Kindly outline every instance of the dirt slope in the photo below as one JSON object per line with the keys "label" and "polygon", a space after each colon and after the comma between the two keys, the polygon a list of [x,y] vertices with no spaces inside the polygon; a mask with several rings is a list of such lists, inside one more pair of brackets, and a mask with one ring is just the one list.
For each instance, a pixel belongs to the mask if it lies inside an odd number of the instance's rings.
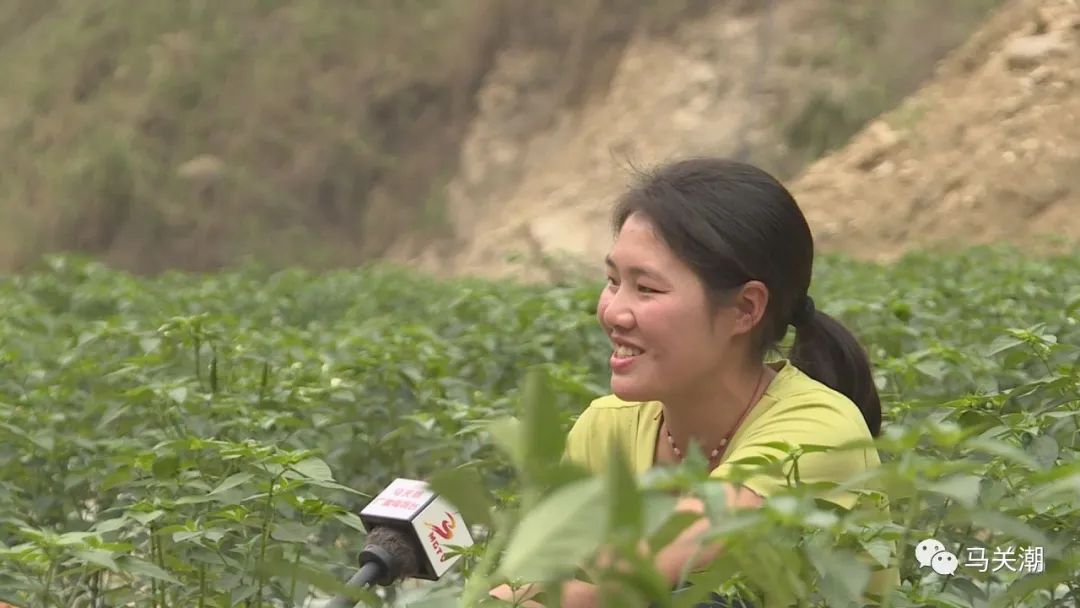
{"label": "dirt slope", "polygon": [[[1024,243],[1041,242],[1047,230],[1080,239],[1080,120],[1080,55],[1077,44],[1077,5],[1069,0],[1013,0],[997,11],[965,45],[943,60],[932,80],[897,109],[871,124],[842,150],[815,163],[790,184],[811,222],[820,250],[841,251],[866,257],[889,258],[912,246],[933,242],[970,243],[1007,239]],[[741,139],[774,160],[786,152],[768,123],[807,100],[797,97],[824,76],[805,65],[774,61],[764,71],[755,50],[761,15],[718,11],[665,40],[637,39],[628,46],[607,95],[521,147],[499,136],[506,133],[491,116],[510,115],[516,92],[512,78],[493,78],[482,93],[481,110],[466,141],[461,174],[451,185],[450,208],[459,232],[457,240],[430,244],[419,257],[400,250],[397,258],[442,274],[473,274],[543,280],[558,272],[534,260],[561,254],[595,269],[610,244],[608,217],[611,202],[628,181],[627,164],[647,165],[690,154],[736,155]],[[787,33],[805,30],[797,25],[821,18],[801,3],[777,3],[772,27]],[[499,59],[507,74],[523,72],[512,56]],[[523,267],[506,259],[513,252],[531,259]],[[762,70],[754,79],[746,71]]]}
{"label": "dirt slope", "polygon": [[1072,0],[1030,0],[1009,3],[942,66],[935,79],[900,107],[869,126],[843,150],[812,165],[792,187],[814,229],[820,247],[885,260],[913,247],[1006,241],[1038,249],[1055,235],[1071,242],[1080,241],[1080,6]]}

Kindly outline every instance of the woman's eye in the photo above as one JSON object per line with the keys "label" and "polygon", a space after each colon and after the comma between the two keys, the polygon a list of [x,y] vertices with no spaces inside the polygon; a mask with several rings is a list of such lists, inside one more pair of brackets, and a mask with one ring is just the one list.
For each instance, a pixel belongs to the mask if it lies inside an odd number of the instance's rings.
{"label": "woman's eye", "polygon": [[658,291],[648,287],[644,286],[639,286],[639,291],[640,291],[644,293],[659,293]]}

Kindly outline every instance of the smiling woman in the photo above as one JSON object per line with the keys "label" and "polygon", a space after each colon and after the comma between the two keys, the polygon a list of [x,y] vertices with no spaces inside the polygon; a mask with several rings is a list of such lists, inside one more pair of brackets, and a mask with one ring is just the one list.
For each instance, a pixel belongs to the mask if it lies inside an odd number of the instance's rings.
{"label": "smiling woman", "polygon": [[[777,180],[754,166],[722,159],[700,158],[675,162],[647,175],[618,202],[614,215],[615,242],[606,259],[608,281],[598,300],[597,319],[612,342],[610,394],[595,401],[580,415],[568,438],[565,457],[595,472],[604,471],[613,442],[625,452],[639,475],[654,466],[680,463],[692,441],[703,448],[713,477],[726,479],[735,461],[757,456],[784,457],[776,442],[832,447],[872,438],[880,433],[880,405],[867,356],[851,333],[835,320],[816,309],[808,293],[812,275],[813,245],[811,232],[793,197]],[[862,447],[854,452],[832,449],[804,454],[799,461],[800,482],[841,482],[880,464],[877,451]],[[675,586],[685,566],[703,567],[723,549],[714,543],[697,553],[709,524],[703,517],[656,555],[657,568]],[[761,474],[736,487],[727,485],[728,502],[735,507],[754,508],[787,483],[787,476]],[[574,582],[565,586],[563,606],[596,606],[596,592],[590,585]],[[871,604],[899,582],[897,570],[875,571],[865,598]],[[771,357],[791,326],[795,327],[794,343],[787,357]],[[821,496],[848,509],[854,506],[856,495],[832,493]],[[702,514],[704,505],[697,498],[684,497],[677,508]],[[508,598],[506,588],[492,592]]]}

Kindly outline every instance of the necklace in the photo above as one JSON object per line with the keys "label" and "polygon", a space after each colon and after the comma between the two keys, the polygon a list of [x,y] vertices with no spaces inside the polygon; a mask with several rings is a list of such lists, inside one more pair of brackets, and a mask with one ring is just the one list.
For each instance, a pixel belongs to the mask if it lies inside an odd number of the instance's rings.
{"label": "necklace", "polygon": [[[732,436],[739,427],[751,409],[764,377],[764,367],[763,367],[749,401],[735,423],[725,436],[719,442],[718,446],[713,449],[709,455],[710,468],[716,468],[714,463],[724,451]],[[682,451],[677,446],[669,428],[665,428],[667,439],[672,450],[677,458],[682,459]],[[660,425],[664,426],[663,410],[661,410],[660,417]]]}

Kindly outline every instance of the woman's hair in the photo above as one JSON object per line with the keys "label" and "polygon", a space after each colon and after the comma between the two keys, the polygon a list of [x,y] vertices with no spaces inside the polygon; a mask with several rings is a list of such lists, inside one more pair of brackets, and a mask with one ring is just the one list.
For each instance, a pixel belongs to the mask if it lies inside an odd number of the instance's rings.
{"label": "woman's hair", "polygon": [[794,198],[783,185],[763,170],[744,163],[716,158],[693,158],[669,164],[642,175],[639,183],[620,198],[613,213],[613,227],[617,234],[631,214],[640,213],[648,219],[663,240],[704,282],[711,307],[719,307],[730,294],[749,280],[759,280],[768,287],[770,297],[757,333],[757,357],[778,346],[785,336],[788,324],[795,325],[796,332],[789,358],[801,371],[850,398],[859,408],[873,437],[880,434],[881,419],[880,401],[873,379],[869,359],[853,335],[841,323],[815,309],[807,291],[811,280],[814,249],[810,229]]}

